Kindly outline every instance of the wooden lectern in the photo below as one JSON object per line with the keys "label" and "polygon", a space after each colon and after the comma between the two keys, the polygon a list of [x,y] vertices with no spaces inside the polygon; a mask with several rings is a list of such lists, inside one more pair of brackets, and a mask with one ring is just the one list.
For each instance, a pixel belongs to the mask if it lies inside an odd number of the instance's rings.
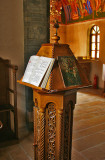
{"label": "wooden lectern", "polygon": [[[25,83],[20,80],[19,83],[32,88],[33,90],[33,99],[35,106],[33,107],[34,115],[34,153],[35,160],[69,160],[71,159],[72,137],[73,115],[73,111],[76,101],[76,93],[78,89],[86,86],[90,86],[88,80],[82,72],[76,59],[75,59],[81,79],[82,83],[82,85],[77,85],[66,87],[64,85],[60,71],[57,60],[55,62],[51,73],[46,87],[47,88],[43,89],[27,83]],[[72,51],[70,50],[69,45],[65,44],[59,44],[56,42],[53,44],[43,44],[37,54],[37,56],[39,56],[52,57],[56,59],[59,56],[66,56],[73,55]]]}

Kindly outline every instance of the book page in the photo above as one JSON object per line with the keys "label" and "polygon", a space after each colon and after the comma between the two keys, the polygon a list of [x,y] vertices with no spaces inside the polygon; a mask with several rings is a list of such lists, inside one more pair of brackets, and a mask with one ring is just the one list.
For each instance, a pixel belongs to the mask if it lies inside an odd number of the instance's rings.
{"label": "book page", "polygon": [[23,77],[22,81],[25,82],[32,84],[36,86],[40,86],[39,85],[47,69],[51,62],[51,58],[36,56],[31,56],[29,60],[28,64],[26,68],[25,73]]}
{"label": "book page", "polygon": [[55,59],[53,58],[52,57],[51,62],[45,76],[41,85],[42,88],[45,88],[47,84],[47,82],[51,72]]}
{"label": "book page", "polygon": [[23,77],[22,81],[25,82],[29,83],[32,72],[35,68],[36,68],[39,57],[37,56],[31,56],[28,63]]}

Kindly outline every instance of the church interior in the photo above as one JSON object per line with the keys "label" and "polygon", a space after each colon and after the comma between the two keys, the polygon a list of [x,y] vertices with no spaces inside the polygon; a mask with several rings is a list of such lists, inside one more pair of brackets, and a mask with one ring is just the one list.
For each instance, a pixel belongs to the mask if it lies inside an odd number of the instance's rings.
{"label": "church interior", "polygon": [[[47,155],[46,150],[50,152],[46,147],[48,142],[44,144],[45,150],[42,154],[41,158],[36,156],[38,151],[35,148],[35,137],[34,133],[36,128],[35,125],[36,123],[33,115],[37,113],[32,109],[36,105],[36,101],[32,99],[37,95],[32,88],[19,84],[18,82],[23,77],[26,66],[30,57],[37,54],[43,44],[49,48],[50,44],[55,46],[61,44],[65,46],[67,44],[72,52],[82,71],[85,75],[88,82],[87,87],[80,87],[76,90],[75,88],[71,89],[70,95],[76,93],[75,98],[73,96],[73,101],[75,101],[71,115],[73,114],[70,124],[72,123],[72,135],[64,145],[68,145],[68,149],[64,152],[65,157],[67,151],[67,158],[66,158],[62,158],[61,154],[63,147],[60,149],[60,142],[61,133],[57,133],[56,141],[59,142],[57,148],[61,152],[52,151],[51,157],[49,159],[60,160],[104,160],[105,158],[105,81],[105,54],[104,56],[105,49],[104,45],[105,37],[105,2],[102,0],[89,0],[83,1],[77,0],[43,0],[45,1],[38,0],[32,1],[34,0],[17,0],[5,1],[0,1],[0,63],[3,58],[7,63],[9,59],[9,67],[13,70],[13,74],[10,75],[10,82],[13,82],[14,90],[9,89],[14,95],[14,103],[15,109],[7,108],[5,110],[1,107],[2,101],[6,97],[0,98],[0,160],[43,160],[48,159]],[[15,131],[15,139],[8,139],[9,135],[3,128],[8,125]],[[0,89],[1,91],[0,96],[4,93],[3,89],[4,79],[0,74]],[[54,42],[53,35],[61,39],[57,42]],[[57,126],[61,131],[60,125],[62,126],[58,115],[59,126],[57,121]],[[5,73],[0,64],[0,65],[0,73]],[[9,85],[8,80],[5,85]],[[62,110],[58,110],[60,115]],[[50,49],[45,52],[48,53]],[[11,99],[13,103],[13,96]],[[56,51],[55,47],[53,51]],[[59,92],[58,95],[62,95]],[[4,133],[5,137],[2,137]],[[45,140],[47,141],[48,136]],[[9,120],[11,124],[8,123]],[[68,92],[64,94],[68,94]],[[43,97],[42,101],[44,101]]]}

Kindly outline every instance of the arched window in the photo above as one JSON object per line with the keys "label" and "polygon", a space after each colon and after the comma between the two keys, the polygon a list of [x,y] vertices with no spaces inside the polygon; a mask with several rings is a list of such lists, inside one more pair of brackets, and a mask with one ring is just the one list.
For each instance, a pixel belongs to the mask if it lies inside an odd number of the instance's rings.
{"label": "arched window", "polygon": [[100,52],[99,54],[100,51],[100,31],[98,26],[94,25],[91,29],[90,34],[90,57],[93,59],[98,59],[99,57]]}

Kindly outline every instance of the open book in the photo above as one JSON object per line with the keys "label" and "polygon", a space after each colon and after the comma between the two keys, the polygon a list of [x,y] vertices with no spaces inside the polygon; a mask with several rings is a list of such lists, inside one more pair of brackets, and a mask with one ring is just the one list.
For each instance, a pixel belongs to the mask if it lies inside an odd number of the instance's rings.
{"label": "open book", "polygon": [[72,55],[68,56],[58,56],[58,62],[62,77],[64,84],[66,87],[76,85],[80,85],[82,84],[81,79],[79,73],[78,67],[77,66],[75,57]]}
{"label": "open book", "polygon": [[49,77],[53,66],[55,60],[54,58],[50,58],[46,57],[33,55],[33,56],[30,57],[29,61],[24,74],[22,81],[23,82],[29,83],[38,87],[45,88]]}

